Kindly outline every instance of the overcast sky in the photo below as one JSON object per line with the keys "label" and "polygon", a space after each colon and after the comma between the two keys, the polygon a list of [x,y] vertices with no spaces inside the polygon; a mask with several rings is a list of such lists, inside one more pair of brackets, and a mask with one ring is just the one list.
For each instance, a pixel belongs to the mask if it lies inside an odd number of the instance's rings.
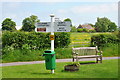
{"label": "overcast sky", "polygon": [[50,22],[50,16],[48,16],[52,13],[56,15],[54,16],[57,17],[63,20],[66,18],[70,18],[72,20],[73,24],[73,25],[78,26],[79,24],[90,23],[95,24],[97,17],[106,17],[110,19],[110,20],[114,22],[118,25],[118,1],[120,0],[106,0],[106,1],[104,0],[104,2],[99,0],[97,1],[91,0],[93,1],[67,1],[61,0],[57,2],[54,1],[56,0],[51,0],[51,2],[49,2],[46,0],[43,2],[42,0],[41,2],[37,0],[35,3],[33,0],[28,1],[24,1],[24,2],[21,0],[16,1],[12,0],[12,2],[7,2],[9,1],[5,0],[0,3],[1,6],[0,7],[2,15],[0,15],[0,23],[6,18],[10,18],[17,23],[17,28],[19,28],[23,25],[22,24],[23,19],[32,15],[37,15],[41,22]]}

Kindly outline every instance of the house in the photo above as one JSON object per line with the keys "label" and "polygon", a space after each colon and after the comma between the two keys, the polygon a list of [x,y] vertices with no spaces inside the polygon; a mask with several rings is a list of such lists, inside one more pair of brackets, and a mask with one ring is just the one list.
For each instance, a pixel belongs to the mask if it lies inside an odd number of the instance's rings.
{"label": "house", "polygon": [[79,25],[77,29],[82,29],[80,28],[84,29],[93,30],[95,29],[89,24],[82,24],[84,25]]}

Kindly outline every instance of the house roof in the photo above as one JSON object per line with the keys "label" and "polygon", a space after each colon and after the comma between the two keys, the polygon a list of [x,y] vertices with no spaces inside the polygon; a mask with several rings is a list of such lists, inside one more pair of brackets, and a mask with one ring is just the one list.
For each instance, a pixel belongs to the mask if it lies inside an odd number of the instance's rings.
{"label": "house roof", "polygon": [[87,24],[83,24],[85,25],[79,25],[78,28],[84,28],[93,30],[94,29],[91,25]]}

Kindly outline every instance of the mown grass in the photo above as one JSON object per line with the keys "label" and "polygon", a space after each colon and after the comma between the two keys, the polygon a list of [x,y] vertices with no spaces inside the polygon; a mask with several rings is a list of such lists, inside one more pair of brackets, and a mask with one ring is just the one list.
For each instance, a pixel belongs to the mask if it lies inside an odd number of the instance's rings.
{"label": "mown grass", "polygon": [[101,64],[94,64],[80,65],[80,70],[76,72],[68,72],[64,71],[64,66],[71,63],[72,62],[57,63],[57,66],[55,70],[55,74],[50,74],[50,70],[46,70],[45,68],[45,64],[36,64],[26,65],[14,66],[2,67],[2,77],[5,78],[118,78],[118,60],[116,59],[114,60],[103,60],[103,63]]}

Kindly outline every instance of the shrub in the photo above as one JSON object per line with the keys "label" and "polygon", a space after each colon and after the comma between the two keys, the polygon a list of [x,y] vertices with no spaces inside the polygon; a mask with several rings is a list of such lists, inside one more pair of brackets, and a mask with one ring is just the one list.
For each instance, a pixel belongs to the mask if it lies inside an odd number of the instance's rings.
{"label": "shrub", "polygon": [[55,48],[61,48],[68,47],[68,46],[70,43],[70,33],[60,32],[56,32],[55,35]]}
{"label": "shrub", "polygon": [[77,29],[77,32],[83,32],[83,31],[82,27],[81,29]]}
{"label": "shrub", "polygon": [[71,32],[77,32],[77,29],[74,25],[73,27],[72,25],[70,33]]}
{"label": "shrub", "polygon": [[95,30],[89,30],[89,32],[93,33],[97,31]]}
{"label": "shrub", "polygon": [[[7,46],[11,46],[16,49],[21,49],[27,47],[28,49],[28,46],[31,50],[34,49],[39,49],[50,48],[50,42],[51,42],[49,37],[50,33],[43,33],[27,32],[19,32],[21,31],[16,32],[12,32],[6,31],[8,32],[3,32],[2,37],[2,42],[3,48]],[[55,48],[64,47],[68,46],[70,42],[70,35],[69,33],[61,32],[56,32],[55,35]]]}
{"label": "shrub", "polygon": [[119,30],[117,36],[119,39],[120,41],[120,32]]}
{"label": "shrub", "polygon": [[84,28],[81,28],[77,29],[77,32],[88,32],[88,29]]}
{"label": "shrub", "polygon": [[119,43],[119,40],[117,36],[113,34],[100,34],[96,35],[93,35],[91,38],[91,46],[98,46],[99,47],[104,46],[109,43],[111,43],[115,44]]}
{"label": "shrub", "polygon": [[83,32],[88,32],[88,29],[84,28],[83,27]]}

